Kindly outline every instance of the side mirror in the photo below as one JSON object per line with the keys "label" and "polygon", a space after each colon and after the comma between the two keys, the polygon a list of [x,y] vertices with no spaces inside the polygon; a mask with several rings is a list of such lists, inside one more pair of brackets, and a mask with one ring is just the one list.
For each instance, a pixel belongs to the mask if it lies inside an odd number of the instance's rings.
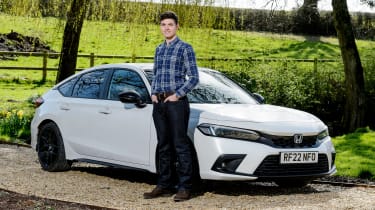
{"label": "side mirror", "polygon": [[261,104],[264,104],[265,102],[265,100],[263,96],[258,93],[252,93],[253,97]]}
{"label": "side mirror", "polygon": [[128,91],[124,92],[120,92],[118,96],[121,102],[124,103],[131,103],[135,104],[136,107],[141,108],[145,107],[147,104],[142,101],[140,94],[135,91]]}

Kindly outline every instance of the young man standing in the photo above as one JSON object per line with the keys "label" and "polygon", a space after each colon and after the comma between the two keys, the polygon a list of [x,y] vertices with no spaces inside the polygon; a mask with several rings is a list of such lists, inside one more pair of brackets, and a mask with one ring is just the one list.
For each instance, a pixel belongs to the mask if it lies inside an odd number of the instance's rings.
{"label": "young man standing", "polygon": [[187,133],[190,110],[189,103],[186,94],[194,88],[199,82],[198,72],[194,50],[190,45],[180,40],[176,34],[179,26],[177,15],[173,12],[166,12],[160,15],[160,28],[165,40],[165,41],[156,48],[154,60],[154,78],[152,84],[153,117],[158,139],[158,179],[157,186],[150,192],[144,194],[144,199],[150,199],[158,197],[171,195],[175,189],[174,177],[173,177],[176,159],[178,162],[177,172],[178,178],[177,192],[174,197],[174,201],[182,201],[190,199],[190,193],[192,186],[192,178],[193,174],[192,165],[192,153]]}

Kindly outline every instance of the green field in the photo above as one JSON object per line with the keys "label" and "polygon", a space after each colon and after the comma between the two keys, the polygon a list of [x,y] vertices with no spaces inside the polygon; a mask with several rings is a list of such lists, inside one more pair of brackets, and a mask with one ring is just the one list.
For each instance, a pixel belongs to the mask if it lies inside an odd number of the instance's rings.
{"label": "green field", "polygon": [[[235,58],[255,58],[310,59],[314,58],[323,59],[341,59],[337,39],[332,37],[310,37],[253,32],[229,31],[224,31],[208,29],[190,28],[181,28],[179,32],[180,37],[193,45],[198,57]],[[162,40],[157,25],[139,25],[123,23],[101,22],[86,21],[82,32],[79,53],[92,53],[106,55],[123,55],[152,56],[155,48]],[[0,70],[0,109],[5,117],[8,111],[16,113],[21,110],[27,116],[32,117],[33,108],[30,102],[32,98],[42,94],[54,84],[56,72],[49,71],[46,83],[39,83],[42,76],[42,71]],[[375,147],[375,132],[367,130],[367,132],[359,132],[333,138],[337,153],[337,165],[338,171],[337,175],[370,178],[374,179],[375,169]],[[35,18],[11,16],[0,14],[0,33],[7,33],[14,31],[25,35],[39,37],[57,51],[60,50],[64,23],[54,18]],[[284,63],[268,65],[262,64],[252,73],[256,74],[255,78],[267,77],[273,84],[277,83],[281,89],[285,86],[277,76],[285,71]],[[366,70],[372,74],[373,59],[375,55],[375,41],[357,40],[358,48]],[[14,61],[0,61],[0,66],[29,66],[40,67],[42,62],[41,57],[19,57]],[[325,64],[320,67],[320,71],[327,71],[330,77],[328,81],[335,77],[341,78],[343,69],[339,64]],[[244,69],[233,74],[245,79],[248,77],[242,73],[250,70],[237,63],[227,62],[218,66],[223,66],[224,70],[235,67]],[[288,64],[288,68],[293,68],[290,72],[302,69],[312,69],[311,64],[293,64]],[[78,68],[85,68],[89,66],[88,58],[80,58],[78,62]],[[95,64],[118,62],[125,62],[120,59],[99,59]],[[48,59],[48,67],[58,67],[58,59]],[[15,141],[16,137],[2,136],[2,140]],[[295,91],[299,87],[289,83],[290,92]],[[277,95],[277,91],[270,93],[266,91],[261,94],[270,96]],[[301,97],[302,93],[294,93],[289,97]],[[248,79],[249,86],[254,82]],[[290,104],[298,107],[302,104]],[[200,65],[208,65],[202,61]],[[300,98],[295,99],[303,103]],[[281,92],[285,94],[284,88]],[[303,97],[313,97],[308,95]],[[296,80],[300,78],[292,78]]]}
{"label": "green field", "polygon": [[337,137],[336,136],[333,140],[336,150],[337,155],[336,160],[336,164],[338,172],[337,175],[343,176],[354,177],[358,177],[362,178],[375,180],[375,132],[366,128],[362,129],[358,129],[357,132]]}
{"label": "green field", "polygon": [[[192,44],[198,57],[238,57],[245,58],[249,57],[258,58],[298,58],[302,59],[313,58],[326,59],[339,58],[340,54],[337,39],[324,37],[311,37],[287,35],[253,32],[231,31],[222,31],[209,29],[191,28],[181,28],[178,35],[184,40]],[[85,21],[82,32],[79,53],[90,53],[110,55],[130,55],[135,54],[141,56],[152,56],[155,48],[162,40],[158,25],[138,25],[126,23],[120,23]],[[0,33],[8,33],[13,30],[14,31],[26,35],[39,37],[51,46],[56,51],[60,51],[64,22],[54,18],[37,18],[10,16],[0,14],[0,21],[2,25],[0,29]],[[362,58],[372,58],[375,42],[371,41],[363,41],[359,40],[357,43]]]}

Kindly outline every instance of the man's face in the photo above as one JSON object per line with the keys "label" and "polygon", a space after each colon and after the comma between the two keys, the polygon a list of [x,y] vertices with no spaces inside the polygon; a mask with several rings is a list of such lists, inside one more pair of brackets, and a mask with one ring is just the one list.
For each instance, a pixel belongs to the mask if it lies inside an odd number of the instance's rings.
{"label": "man's face", "polygon": [[174,19],[165,19],[160,22],[160,28],[163,35],[166,39],[173,39],[171,38],[175,37],[178,27],[179,26],[175,23]]}

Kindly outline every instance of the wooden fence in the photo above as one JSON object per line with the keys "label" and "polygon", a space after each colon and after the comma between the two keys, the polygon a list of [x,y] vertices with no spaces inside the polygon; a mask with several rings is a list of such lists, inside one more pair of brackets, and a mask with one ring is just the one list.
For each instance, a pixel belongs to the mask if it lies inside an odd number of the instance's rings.
{"label": "wooden fence", "polygon": [[[42,70],[43,81],[45,81],[47,76],[47,71],[57,71],[59,67],[48,67],[48,58],[58,58],[60,55],[60,53],[34,52],[20,52],[4,51],[0,51],[0,56],[12,56],[41,57],[41,66],[37,67],[11,66],[1,66],[0,64],[0,69],[15,70]],[[238,62],[242,61],[251,62],[306,62],[313,63],[313,68],[316,73],[318,66],[318,62],[339,62],[338,59],[289,59],[278,58],[280,59],[272,58],[254,58],[250,57],[246,58],[221,58],[211,57],[207,58],[199,57],[196,59],[199,61],[212,61],[210,62],[219,61],[233,61]],[[131,56],[123,55],[97,55],[93,53],[88,54],[78,54],[78,57],[81,57],[89,59],[90,67],[95,66],[95,59],[103,58],[120,59],[127,59],[134,63],[138,60],[150,60],[151,63],[155,57],[151,56],[143,56],[129,55]],[[77,70],[84,70],[81,68],[77,68]]]}

